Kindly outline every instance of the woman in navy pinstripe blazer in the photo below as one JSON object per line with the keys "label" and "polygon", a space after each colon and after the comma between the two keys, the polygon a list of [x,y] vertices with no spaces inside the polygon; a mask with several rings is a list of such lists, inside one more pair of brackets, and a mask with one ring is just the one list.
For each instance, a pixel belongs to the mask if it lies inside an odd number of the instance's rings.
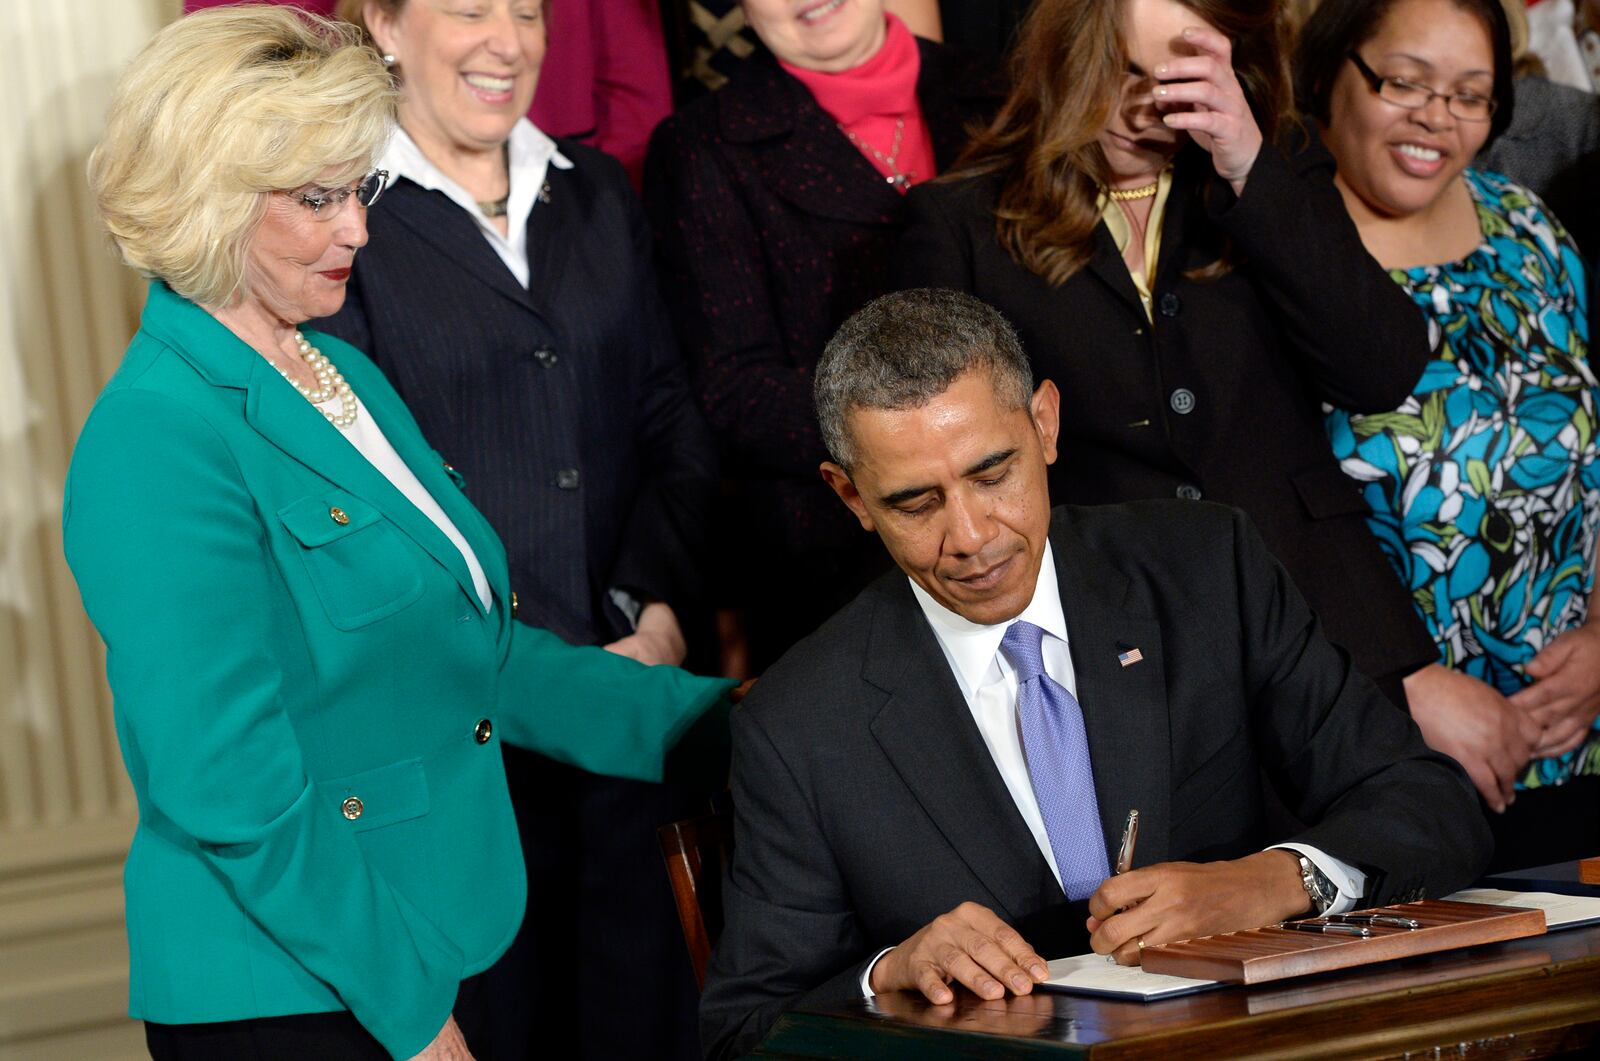
{"label": "woman in navy pinstripe blazer", "polygon": [[[602,645],[650,664],[681,662],[697,601],[716,460],[654,287],[646,225],[621,166],[600,152],[546,136],[524,117],[545,51],[539,0],[495,0],[462,12],[428,3],[365,3],[366,27],[401,83],[400,125],[382,163],[395,177],[368,218],[371,240],[353,272],[345,308],[321,326],[367,352],[392,381],[429,439],[464,479],[464,489],[504,539],[521,617],[578,644]],[[504,755],[530,871],[530,911],[557,902],[575,914],[554,924],[530,917],[489,987],[501,1027],[493,1056],[526,1057],[534,1026],[549,1057],[693,1057],[695,989],[654,834],[655,826],[697,811],[686,794],[639,782],[606,779],[511,748]],[[619,1023],[598,999],[627,996],[631,1020]]]}

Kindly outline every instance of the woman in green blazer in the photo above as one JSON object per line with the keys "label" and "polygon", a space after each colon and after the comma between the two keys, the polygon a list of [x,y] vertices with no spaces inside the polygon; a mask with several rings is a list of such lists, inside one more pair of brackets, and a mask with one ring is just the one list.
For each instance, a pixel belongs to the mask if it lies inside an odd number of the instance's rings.
{"label": "woman in green blazer", "polygon": [[162,30],[121,80],[89,172],[102,216],[126,261],[152,278],[139,332],[83,428],[68,474],[64,541],[87,611],[106,642],[118,733],[141,813],[125,872],[133,1015],[144,1019],[156,1057],[232,1056],[247,1042],[263,1056],[470,1058],[469,984],[503,952],[522,916],[527,884],[497,745],[503,738],[596,772],[657,781],[665,751],[725,695],[728,684],[566,643],[515,621],[502,546],[380,373],[353,347],[296,325],[336,311],[382,175],[366,173],[392,119],[393,87],[377,56],[332,26],[277,7],[204,11]]}

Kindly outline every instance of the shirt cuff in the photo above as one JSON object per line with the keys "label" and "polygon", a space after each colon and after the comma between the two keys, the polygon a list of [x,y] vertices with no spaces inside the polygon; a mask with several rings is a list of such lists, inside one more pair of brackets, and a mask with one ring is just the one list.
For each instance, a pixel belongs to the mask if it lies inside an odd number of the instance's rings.
{"label": "shirt cuff", "polygon": [[1283,843],[1273,847],[1295,852],[1306,857],[1327,877],[1337,890],[1337,898],[1325,913],[1331,914],[1343,913],[1355,909],[1366,891],[1367,876],[1346,863],[1313,846],[1295,843]]}
{"label": "shirt cuff", "polygon": [[608,597],[629,622],[631,628],[636,631],[644,605],[642,601],[627,591],[619,588],[611,588],[608,592]]}
{"label": "shirt cuff", "polygon": [[875,993],[870,986],[872,972],[879,960],[894,947],[887,947],[880,951],[867,965],[860,979],[861,997],[868,998],[873,997]]}

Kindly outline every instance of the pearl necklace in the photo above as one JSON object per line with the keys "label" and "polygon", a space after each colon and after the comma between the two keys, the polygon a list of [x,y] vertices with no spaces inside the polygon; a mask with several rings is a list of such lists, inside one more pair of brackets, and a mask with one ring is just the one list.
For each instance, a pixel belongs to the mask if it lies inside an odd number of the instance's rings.
{"label": "pearl necklace", "polygon": [[[306,340],[297,330],[294,335],[301,357],[312,371],[320,386],[315,390],[308,388],[275,363],[274,365],[286,381],[318,409],[331,424],[341,429],[348,428],[356,421],[359,411],[352,389],[330,360]],[[336,397],[340,400],[340,412],[336,414],[320,406]]]}
{"label": "pearl necklace", "polygon": [[909,188],[911,180],[916,174],[902,172],[897,165],[897,157],[901,147],[905,122],[904,117],[896,120],[891,148],[886,156],[870,144],[865,143],[840,123],[835,122],[837,127],[858,150],[865,150],[876,160],[891,171],[890,175],[884,177],[884,181],[898,191],[903,192]]}
{"label": "pearl necklace", "polygon": [[1109,189],[1107,193],[1111,200],[1120,202],[1133,201],[1151,197],[1156,195],[1159,188],[1159,180],[1146,186],[1129,189]]}

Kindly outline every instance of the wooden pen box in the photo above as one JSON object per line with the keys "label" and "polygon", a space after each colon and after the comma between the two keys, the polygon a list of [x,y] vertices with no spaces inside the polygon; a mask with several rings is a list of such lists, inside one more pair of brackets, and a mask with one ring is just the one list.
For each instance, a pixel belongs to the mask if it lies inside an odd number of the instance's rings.
{"label": "wooden pen box", "polygon": [[1313,934],[1273,926],[1146,947],[1141,952],[1141,966],[1150,973],[1251,984],[1330,971],[1428,953],[1542,934],[1547,930],[1542,910],[1439,900],[1424,900],[1361,911],[1412,918],[1422,924],[1416,929],[1371,924],[1371,937]]}

